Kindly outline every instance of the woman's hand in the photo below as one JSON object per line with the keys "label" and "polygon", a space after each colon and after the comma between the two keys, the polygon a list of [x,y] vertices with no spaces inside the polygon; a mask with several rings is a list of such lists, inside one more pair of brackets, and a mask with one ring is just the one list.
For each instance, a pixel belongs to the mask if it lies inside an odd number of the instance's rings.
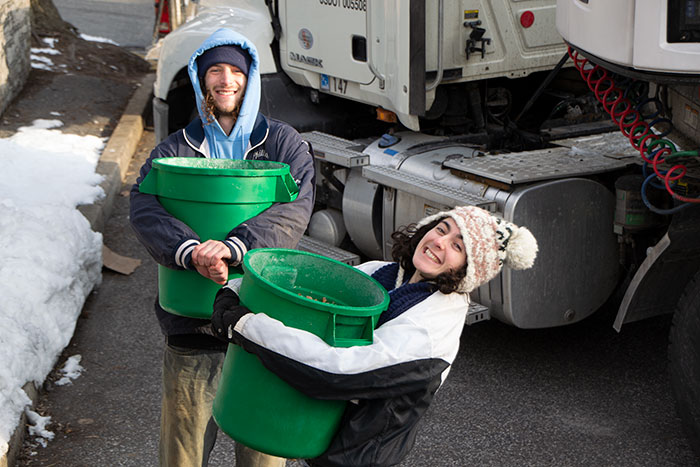
{"label": "woman's hand", "polygon": [[218,291],[214,301],[212,319],[211,317],[212,329],[218,338],[227,342],[236,343],[237,334],[233,330],[240,319],[245,315],[252,312],[247,308],[240,304],[240,300],[237,294],[227,286]]}

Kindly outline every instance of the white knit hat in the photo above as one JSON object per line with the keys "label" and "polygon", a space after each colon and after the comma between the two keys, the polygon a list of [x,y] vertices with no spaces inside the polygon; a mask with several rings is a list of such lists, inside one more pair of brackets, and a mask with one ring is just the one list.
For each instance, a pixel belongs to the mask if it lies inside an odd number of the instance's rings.
{"label": "white knit hat", "polygon": [[[513,269],[526,269],[532,267],[538,251],[537,241],[529,230],[523,227],[519,227],[493,215],[483,209],[473,206],[462,206],[426,217],[417,224],[418,228],[440,219],[451,217],[455,221],[461,232],[466,251],[467,261],[467,271],[466,275],[457,288],[457,292],[468,293],[491,280],[500,272],[504,264]],[[402,282],[404,270],[400,268],[397,280],[397,287]]]}

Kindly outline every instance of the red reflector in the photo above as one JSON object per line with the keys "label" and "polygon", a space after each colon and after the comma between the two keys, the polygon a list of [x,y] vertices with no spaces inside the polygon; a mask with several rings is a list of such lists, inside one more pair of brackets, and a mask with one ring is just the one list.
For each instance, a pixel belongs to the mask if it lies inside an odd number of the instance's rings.
{"label": "red reflector", "polygon": [[526,11],[521,14],[520,18],[520,22],[523,27],[527,28],[531,27],[535,20],[534,15],[531,11]]}

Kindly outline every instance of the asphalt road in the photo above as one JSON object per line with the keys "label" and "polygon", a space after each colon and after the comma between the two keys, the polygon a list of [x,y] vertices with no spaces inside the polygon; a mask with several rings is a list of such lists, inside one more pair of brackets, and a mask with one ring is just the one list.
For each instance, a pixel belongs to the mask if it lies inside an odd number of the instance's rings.
{"label": "asphalt road", "polygon": [[117,0],[113,1],[99,0],[53,0],[63,19],[76,27],[80,33],[92,36],[109,39],[121,46],[132,51],[144,51],[151,45],[153,35],[155,15],[154,6],[154,0]]}
{"label": "asphalt road", "polygon": [[[626,326],[620,335],[611,328],[613,315],[602,313],[570,327],[526,332],[491,321],[465,328],[460,352],[449,376],[422,423],[415,448],[402,465],[407,467],[450,466],[687,466],[700,465],[687,444],[669,394],[665,352],[670,319],[663,317]],[[156,466],[160,391],[160,365],[163,341],[151,307],[156,289],[156,266],[133,235],[128,223],[128,197],[118,197],[112,217],[106,225],[104,243],[116,253],[144,261],[133,274],[126,276],[104,269],[102,285],[89,297],[78,323],[74,338],[57,365],[70,355],[81,354],[85,373],[70,386],[51,386],[41,401],[42,412],[51,415],[56,438],[43,448],[27,444],[21,466]],[[210,466],[233,465],[233,442],[221,433]],[[153,144],[153,133],[147,130],[133,161],[125,191]],[[298,467],[298,462],[288,461],[288,467]]]}

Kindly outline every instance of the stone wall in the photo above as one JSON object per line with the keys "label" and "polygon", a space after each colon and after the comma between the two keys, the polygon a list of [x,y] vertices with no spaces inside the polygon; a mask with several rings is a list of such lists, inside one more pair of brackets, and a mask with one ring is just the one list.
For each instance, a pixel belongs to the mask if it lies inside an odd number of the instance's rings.
{"label": "stone wall", "polygon": [[0,116],[12,100],[22,88],[31,69],[30,60],[31,26],[30,0],[0,0]]}

